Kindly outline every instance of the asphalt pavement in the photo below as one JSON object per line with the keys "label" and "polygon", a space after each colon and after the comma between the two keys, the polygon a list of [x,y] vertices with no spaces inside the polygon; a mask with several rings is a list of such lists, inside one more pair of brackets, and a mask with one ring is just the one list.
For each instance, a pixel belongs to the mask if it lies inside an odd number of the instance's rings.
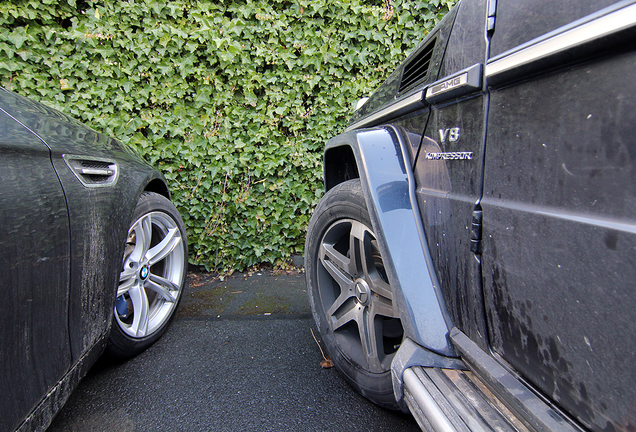
{"label": "asphalt pavement", "polygon": [[120,363],[103,357],[90,371],[50,426],[48,432],[91,431],[345,431],[420,431],[412,416],[382,409],[362,398],[343,381],[334,369],[324,369],[319,365],[323,358],[318,344],[319,340],[308,305],[304,275],[297,271],[282,273],[263,271],[249,274],[236,274],[221,280],[213,275],[197,272],[189,274],[189,285],[172,325],[157,343],[135,358]]}

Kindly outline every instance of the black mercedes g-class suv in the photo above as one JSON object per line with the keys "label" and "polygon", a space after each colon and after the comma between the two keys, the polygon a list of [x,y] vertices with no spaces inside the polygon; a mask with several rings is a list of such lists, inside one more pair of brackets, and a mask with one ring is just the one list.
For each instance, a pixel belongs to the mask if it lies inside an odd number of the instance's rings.
{"label": "black mercedes g-class suv", "polygon": [[379,405],[411,411],[424,430],[636,431],[636,1],[461,0],[382,86],[354,114],[347,131],[327,142],[324,155],[325,195],[317,207],[308,228],[305,259],[309,297],[315,319],[332,360],[345,379],[362,394]]}

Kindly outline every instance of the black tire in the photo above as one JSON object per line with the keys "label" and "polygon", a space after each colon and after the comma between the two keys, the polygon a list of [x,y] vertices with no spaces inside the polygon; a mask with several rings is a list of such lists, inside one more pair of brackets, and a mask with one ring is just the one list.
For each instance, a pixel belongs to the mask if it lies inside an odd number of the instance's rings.
{"label": "black tire", "polygon": [[385,408],[398,409],[393,390],[390,368],[392,360],[403,338],[403,329],[392,303],[392,295],[367,208],[360,181],[356,179],[339,184],[325,194],[314,211],[308,229],[305,248],[305,266],[309,300],[313,315],[327,351],[335,366],[348,383],[369,400]]}
{"label": "black tire", "polygon": [[138,354],[158,340],[165,331],[172,319],[179,303],[186,283],[188,255],[187,238],[183,222],[178,212],[170,200],[156,193],[144,192],[139,198],[128,233],[110,335],[106,350],[109,355],[120,358],[127,358]]}

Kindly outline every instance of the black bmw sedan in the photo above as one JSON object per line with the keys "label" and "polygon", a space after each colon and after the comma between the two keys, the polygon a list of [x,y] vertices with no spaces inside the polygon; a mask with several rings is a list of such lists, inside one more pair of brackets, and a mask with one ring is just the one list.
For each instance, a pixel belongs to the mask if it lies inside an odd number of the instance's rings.
{"label": "black bmw sedan", "polygon": [[187,266],[187,238],[182,220],[171,201],[165,179],[130,149],[115,141],[52,109],[0,88],[0,291],[3,297],[0,311],[0,431],[45,429],[80,380],[105,349],[113,356],[129,357],[144,350],[162,335],[174,314],[184,288]]}

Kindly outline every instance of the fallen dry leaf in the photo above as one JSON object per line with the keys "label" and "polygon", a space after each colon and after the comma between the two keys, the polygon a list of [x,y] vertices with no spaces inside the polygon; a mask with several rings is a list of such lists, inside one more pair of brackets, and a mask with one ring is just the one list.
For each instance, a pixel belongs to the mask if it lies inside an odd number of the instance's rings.
{"label": "fallen dry leaf", "polygon": [[320,362],[320,366],[325,369],[333,368],[334,366],[334,364],[332,360],[331,359],[327,359]]}
{"label": "fallen dry leaf", "polygon": [[334,364],[332,360],[327,356],[325,354],[313,331],[314,330],[310,328],[311,334],[314,339],[320,350],[324,360],[320,362],[320,366],[325,369],[328,369],[334,367]]}

